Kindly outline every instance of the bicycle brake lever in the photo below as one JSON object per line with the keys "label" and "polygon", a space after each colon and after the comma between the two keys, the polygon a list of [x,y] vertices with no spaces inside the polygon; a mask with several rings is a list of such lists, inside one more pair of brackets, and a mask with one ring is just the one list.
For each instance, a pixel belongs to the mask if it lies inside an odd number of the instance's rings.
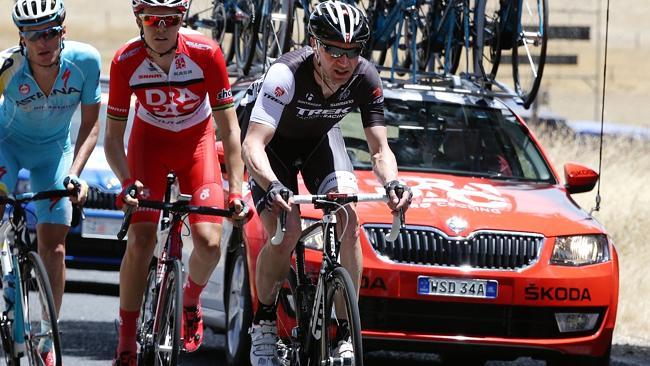
{"label": "bicycle brake lever", "polygon": [[[283,241],[284,235],[286,231],[286,223],[287,211],[282,210],[278,218],[278,222],[277,222],[275,235],[271,239],[271,245],[279,245]],[[289,200],[289,192],[287,189],[283,189],[279,192],[281,196],[285,202]]]}

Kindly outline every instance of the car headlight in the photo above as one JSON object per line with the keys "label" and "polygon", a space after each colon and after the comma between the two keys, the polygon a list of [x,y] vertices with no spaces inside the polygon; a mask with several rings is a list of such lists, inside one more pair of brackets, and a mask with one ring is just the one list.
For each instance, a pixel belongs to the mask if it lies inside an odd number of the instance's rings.
{"label": "car headlight", "polygon": [[[322,229],[312,231],[311,235],[305,238],[304,243],[305,247],[311,249],[315,250],[322,251],[323,247]],[[319,222],[319,220],[308,218],[301,218],[301,226],[302,230],[303,230],[315,223]]]}
{"label": "car headlight", "polygon": [[551,259],[551,264],[567,266],[581,266],[605,262],[610,260],[610,256],[607,236],[603,235],[579,235],[573,236],[558,237],[555,242],[553,253]]}

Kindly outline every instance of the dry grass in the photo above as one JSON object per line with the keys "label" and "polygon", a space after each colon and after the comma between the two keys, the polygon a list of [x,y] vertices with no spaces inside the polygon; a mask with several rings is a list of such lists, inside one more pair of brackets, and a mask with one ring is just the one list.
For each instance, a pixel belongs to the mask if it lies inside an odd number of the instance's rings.
{"label": "dry grass", "polygon": [[[620,271],[620,295],[615,340],[620,343],[642,340],[647,343],[650,339],[650,283],[647,279],[645,269],[650,259],[650,247],[646,244],[650,219],[650,193],[646,190],[650,177],[650,143],[626,140],[608,139],[604,142],[603,157],[603,167],[601,177],[601,209],[593,215],[605,226],[615,243],[619,255]],[[579,140],[557,133],[539,131],[538,136],[555,166],[561,170],[564,162],[578,162],[597,170],[598,164],[598,143],[597,139]],[[589,193],[575,195],[575,199],[584,209],[589,210],[595,206],[595,190]]]}

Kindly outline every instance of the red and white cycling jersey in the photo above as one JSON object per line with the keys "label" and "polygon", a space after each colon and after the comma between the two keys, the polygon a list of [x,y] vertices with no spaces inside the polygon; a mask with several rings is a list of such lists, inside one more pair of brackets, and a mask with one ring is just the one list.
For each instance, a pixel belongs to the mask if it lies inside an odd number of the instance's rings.
{"label": "red and white cycling jersey", "polygon": [[136,112],[136,124],[138,119],[165,130],[180,131],[189,128],[209,119],[212,111],[233,107],[233,100],[224,59],[220,48],[217,43],[206,37],[181,30],[178,40],[178,46],[168,74],[148,58],[145,44],[139,37],[129,42],[116,53],[111,65],[108,110],[108,116],[116,120],[127,120],[132,94],[137,95]]}

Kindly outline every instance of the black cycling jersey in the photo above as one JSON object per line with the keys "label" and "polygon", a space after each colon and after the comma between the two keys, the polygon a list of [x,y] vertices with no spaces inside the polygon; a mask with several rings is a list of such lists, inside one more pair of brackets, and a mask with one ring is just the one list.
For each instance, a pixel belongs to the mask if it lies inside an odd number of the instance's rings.
{"label": "black cycling jersey", "polygon": [[[346,150],[342,133],[338,124],[349,112],[358,107],[361,113],[363,127],[384,126],[383,95],[381,81],[375,67],[365,59],[361,58],[349,81],[328,98],[324,98],[321,87],[317,84],[314,73],[313,48],[305,48],[282,55],[269,69],[265,75],[250,86],[240,105],[238,115],[244,136],[250,122],[268,125],[276,130],[265,150],[272,168],[277,178],[294,193],[298,193],[297,175],[300,171],[305,185],[312,194],[321,194],[333,191],[358,192],[356,178]],[[251,178],[250,183],[253,196],[259,213],[263,210],[266,187],[261,187]]]}
{"label": "black cycling jersey", "polygon": [[284,54],[271,66],[265,75],[250,86],[242,104],[250,113],[250,118],[246,117],[241,130],[244,134],[249,121],[268,125],[276,129],[275,134],[285,138],[294,139],[322,137],[347,114],[357,106],[361,112],[363,128],[378,125],[385,125],[384,118],[383,95],[381,81],[377,71],[373,65],[365,59],[360,57],[358,64],[349,81],[328,98],[324,97],[321,88],[316,81],[314,73],[314,50],[310,47],[305,47],[299,50]]}

